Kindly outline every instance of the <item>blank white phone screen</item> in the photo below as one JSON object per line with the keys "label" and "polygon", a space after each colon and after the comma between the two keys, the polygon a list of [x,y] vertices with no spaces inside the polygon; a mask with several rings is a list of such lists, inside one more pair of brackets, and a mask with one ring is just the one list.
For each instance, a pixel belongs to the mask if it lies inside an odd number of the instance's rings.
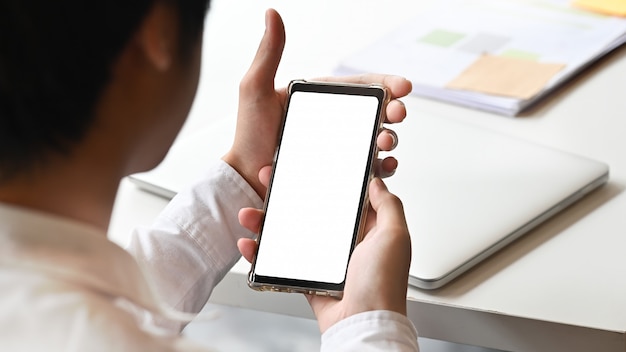
{"label": "blank white phone screen", "polygon": [[373,133],[376,129],[378,98],[371,96],[365,96],[295,91],[291,97],[274,174],[255,265],[256,275],[339,284],[344,280],[354,233],[357,223],[362,188],[365,180]]}

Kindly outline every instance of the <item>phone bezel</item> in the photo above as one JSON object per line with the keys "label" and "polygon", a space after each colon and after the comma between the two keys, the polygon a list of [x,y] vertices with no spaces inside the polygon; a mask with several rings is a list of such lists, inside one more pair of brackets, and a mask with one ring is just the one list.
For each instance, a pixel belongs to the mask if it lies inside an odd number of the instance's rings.
{"label": "phone bezel", "polygon": [[[289,83],[286,104],[273,162],[276,166],[280,153],[280,147],[286,121],[289,111],[289,105],[292,94],[299,91],[327,94],[336,94],[369,96],[376,97],[378,101],[376,115],[371,135],[370,148],[366,167],[365,165],[359,203],[359,210],[356,217],[350,250],[348,257],[348,263],[354,249],[363,237],[364,226],[369,206],[368,190],[369,182],[372,178],[374,173],[374,164],[378,156],[377,136],[385,120],[385,108],[389,99],[387,89],[381,85],[367,84],[353,84],[295,80]],[[334,296],[338,297],[342,295],[345,284],[345,273],[342,283],[335,283],[303,280],[259,275],[255,273],[256,254],[248,278],[248,286],[256,290],[282,292],[296,292],[308,294]],[[266,211],[271,197],[271,191],[273,184],[273,171],[264,202],[264,211]],[[261,241],[263,233],[263,222],[259,230],[257,254],[261,246]]]}

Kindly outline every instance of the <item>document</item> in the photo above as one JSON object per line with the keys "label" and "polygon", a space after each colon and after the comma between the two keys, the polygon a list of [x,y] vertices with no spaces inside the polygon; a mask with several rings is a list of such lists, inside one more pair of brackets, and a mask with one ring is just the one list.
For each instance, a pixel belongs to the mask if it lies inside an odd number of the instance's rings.
{"label": "document", "polygon": [[335,74],[351,74],[367,72],[378,72],[405,76],[413,82],[413,94],[512,116],[516,115],[549,93],[593,62],[626,41],[626,19],[584,10],[575,6],[568,0],[449,0],[440,2],[382,38],[341,61],[335,70]]}

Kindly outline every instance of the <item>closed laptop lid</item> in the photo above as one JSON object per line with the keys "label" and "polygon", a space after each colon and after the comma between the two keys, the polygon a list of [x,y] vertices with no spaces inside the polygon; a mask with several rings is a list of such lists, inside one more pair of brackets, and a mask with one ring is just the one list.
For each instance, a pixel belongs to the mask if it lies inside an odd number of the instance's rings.
{"label": "closed laptop lid", "polygon": [[388,187],[402,199],[412,239],[412,259],[409,283],[420,288],[431,289],[440,287],[591,191],[607,181],[609,167],[604,163],[469,125],[431,116],[410,117],[395,128],[400,137],[400,143],[393,153],[400,163],[396,174],[387,180]]}
{"label": "closed laptop lid", "polygon": [[[409,284],[426,289],[434,289],[442,286],[589,192],[607,181],[609,167],[604,163],[532,143],[470,125],[428,115],[412,115],[400,124],[393,127],[400,137],[400,144],[392,153],[399,161],[399,167],[395,175],[385,180],[390,190],[402,198],[412,239],[412,259]],[[213,160],[220,158],[230,147],[234,133],[234,120],[214,120],[202,130],[182,136],[178,139],[163,162],[152,171],[131,176],[131,180],[145,189],[170,198],[181,188],[197,179]]]}

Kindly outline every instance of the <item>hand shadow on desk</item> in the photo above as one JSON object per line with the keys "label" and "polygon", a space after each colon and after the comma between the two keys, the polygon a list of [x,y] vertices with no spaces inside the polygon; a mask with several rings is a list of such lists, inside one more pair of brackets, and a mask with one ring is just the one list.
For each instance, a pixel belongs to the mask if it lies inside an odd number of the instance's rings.
{"label": "hand shadow on desk", "polygon": [[[466,293],[514,263],[557,236],[565,236],[569,235],[563,232],[568,228],[582,220],[587,216],[619,195],[626,189],[625,185],[609,180],[606,184],[584,197],[547,220],[534,229],[519,238],[439,289],[420,291],[427,294],[431,292],[438,297],[456,297]],[[588,236],[594,236],[591,232]]]}

